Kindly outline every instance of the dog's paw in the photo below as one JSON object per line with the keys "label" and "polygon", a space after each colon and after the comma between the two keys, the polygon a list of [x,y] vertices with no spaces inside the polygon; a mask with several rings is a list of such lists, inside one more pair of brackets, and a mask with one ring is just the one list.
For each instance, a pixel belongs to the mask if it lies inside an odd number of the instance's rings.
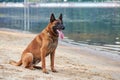
{"label": "dog's paw", "polygon": [[43,73],[48,74],[50,73],[46,70],[43,70]]}
{"label": "dog's paw", "polygon": [[54,69],[52,69],[52,73],[53,72],[57,73],[58,71]]}
{"label": "dog's paw", "polygon": [[36,69],[32,66],[27,68],[31,69],[29,70],[34,70]]}
{"label": "dog's paw", "polygon": [[46,74],[49,74],[48,70],[47,72],[43,72]]}
{"label": "dog's paw", "polygon": [[37,69],[42,69],[42,67],[38,66],[32,66]]}

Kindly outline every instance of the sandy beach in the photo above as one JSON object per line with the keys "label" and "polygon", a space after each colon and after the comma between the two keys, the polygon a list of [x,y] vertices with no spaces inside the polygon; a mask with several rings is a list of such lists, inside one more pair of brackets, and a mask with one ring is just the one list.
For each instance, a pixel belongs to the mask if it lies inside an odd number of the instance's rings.
{"label": "sandy beach", "polygon": [[[38,69],[32,70],[26,69],[21,66],[14,66],[9,64],[9,60],[13,60],[17,61],[20,59],[22,52],[36,35],[36,34],[20,32],[14,31],[0,30],[0,80],[120,80],[120,61],[118,58],[117,60],[109,58],[104,56],[98,55],[100,53],[101,53],[100,51],[87,47],[80,46],[70,45],[61,41],[60,42],[58,46],[56,51],[55,62],[55,66],[58,73],[55,73],[51,72],[50,67],[50,60],[49,56],[47,57],[46,58],[47,68],[49,72],[49,74],[45,74],[41,72],[43,71]],[[38,66],[41,66],[41,63],[39,63]],[[94,53],[99,53],[97,54],[96,54]],[[104,51],[101,52],[103,53]]]}

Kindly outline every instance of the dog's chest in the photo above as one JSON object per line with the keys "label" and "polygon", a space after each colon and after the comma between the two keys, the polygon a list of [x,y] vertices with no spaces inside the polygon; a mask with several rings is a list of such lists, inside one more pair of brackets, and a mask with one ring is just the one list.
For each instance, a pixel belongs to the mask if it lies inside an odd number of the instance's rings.
{"label": "dog's chest", "polygon": [[58,40],[56,39],[50,39],[48,45],[48,53],[53,53],[57,46],[58,42]]}

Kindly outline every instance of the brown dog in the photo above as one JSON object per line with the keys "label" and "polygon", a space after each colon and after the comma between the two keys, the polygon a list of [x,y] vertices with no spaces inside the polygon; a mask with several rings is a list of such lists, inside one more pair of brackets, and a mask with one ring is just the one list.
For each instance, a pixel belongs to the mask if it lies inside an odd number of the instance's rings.
{"label": "brown dog", "polygon": [[54,60],[55,52],[58,42],[58,36],[62,38],[63,38],[63,35],[62,30],[66,29],[65,28],[63,25],[62,16],[62,14],[60,14],[59,19],[56,20],[53,13],[52,13],[50,18],[50,22],[46,28],[39,34],[35,37],[25,50],[23,52],[21,58],[19,62],[11,61],[10,60],[10,64],[18,66],[22,65],[26,68],[32,69],[37,68],[41,68],[37,66],[35,66],[35,64],[40,62],[41,60],[42,62],[42,69],[44,73],[48,73],[46,69],[45,57],[50,54],[51,66],[51,68],[52,72],[56,72],[56,70],[54,68]]}

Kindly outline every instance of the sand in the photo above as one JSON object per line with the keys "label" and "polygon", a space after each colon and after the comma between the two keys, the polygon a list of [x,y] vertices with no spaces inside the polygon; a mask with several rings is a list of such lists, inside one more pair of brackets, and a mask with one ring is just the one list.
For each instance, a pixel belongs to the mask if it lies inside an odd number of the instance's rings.
{"label": "sand", "polygon": [[[56,73],[51,72],[50,67],[50,59],[49,57],[50,56],[46,57],[47,69],[49,72],[49,74],[45,74],[41,72],[43,71],[38,69],[32,70],[31,70],[23,68],[23,66],[14,66],[9,64],[9,60],[13,60],[17,61],[19,60],[22,53],[22,52],[31,41],[36,35],[37,34],[19,32],[15,31],[12,31],[0,30],[0,80],[120,80],[120,60],[114,60],[110,58],[107,58],[107,57],[94,54],[95,53],[99,53],[99,51],[92,50],[88,48],[81,46],[76,46],[67,44],[69,43],[64,44],[64,42],[60,41],[56,51],[55,62],[55,67],[58,72]],[[41,63],[39,63],[38,66],[41,66]]]}

